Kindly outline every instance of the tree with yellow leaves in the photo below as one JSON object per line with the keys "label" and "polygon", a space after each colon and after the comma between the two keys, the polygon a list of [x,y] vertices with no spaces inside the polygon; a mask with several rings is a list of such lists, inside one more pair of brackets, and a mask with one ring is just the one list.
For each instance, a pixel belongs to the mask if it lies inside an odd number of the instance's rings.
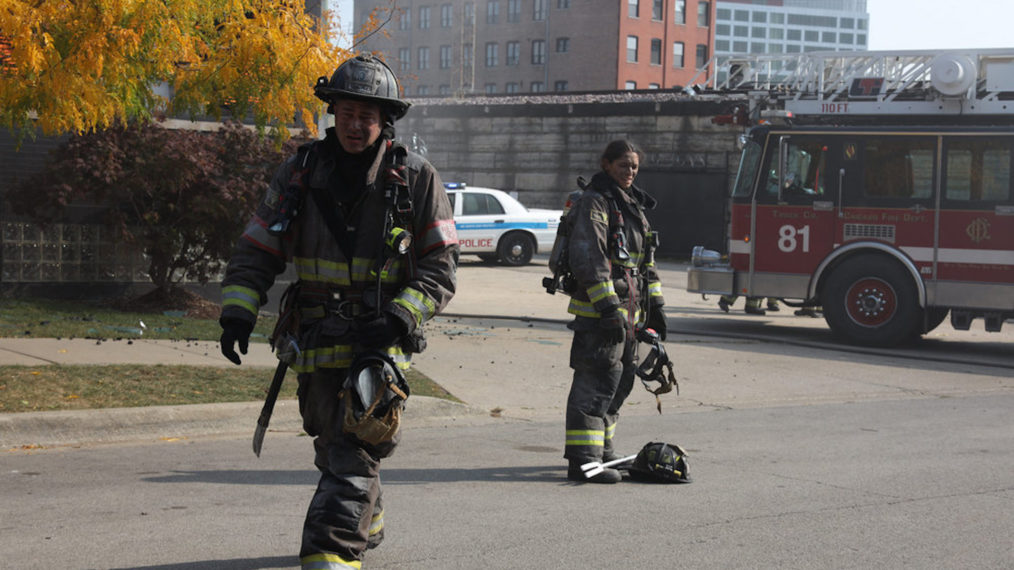
{"label": "tree with yellow leaves", "polygon": [[[258,127],[271,127],[285,137],[285,126],[300,120],[307,129],[315,133],[315,117],[322,108],[311,90],[318,77],[327,75],[352,54],[327,41],[337,29],[328,13],[319,18],[304,12],[304,0],[0,0],[0,125],[22,135],[41,129],[44,134],[82,133],[165,113],[239,119],[252,118]],[[379,25],[372,17],[358,33],[368,34]],[[170,97],[157,94],[159,85],[168,86]]]}

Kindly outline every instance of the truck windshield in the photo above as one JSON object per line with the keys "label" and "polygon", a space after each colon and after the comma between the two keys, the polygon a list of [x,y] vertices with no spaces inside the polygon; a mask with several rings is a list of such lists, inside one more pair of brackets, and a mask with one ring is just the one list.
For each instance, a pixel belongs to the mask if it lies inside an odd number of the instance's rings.
{"label": "truck windshield", "polygon": [[762,148],[756,141],[748,140],[743,151],[734,187],[733,194],[734,197],[747,197],[751,195],[754,185],[762,152]]}

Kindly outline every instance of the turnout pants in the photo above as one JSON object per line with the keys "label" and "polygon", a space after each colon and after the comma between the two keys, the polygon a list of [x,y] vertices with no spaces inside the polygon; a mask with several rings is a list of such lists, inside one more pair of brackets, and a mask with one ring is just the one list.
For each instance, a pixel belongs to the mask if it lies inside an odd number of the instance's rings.
{"label": "turnout pants", "polygon": [[303,570],[326,570],[358,568],[365,551],[378,545],[383,538],[383,513],[379,472],[380,460],[392,454],[400,438],[400,431],[392,440],[374,446],[361,441],[352,434],[343,433],[344,402],[338,397],[347,374],[347,369],[325,370],[299,375],[298,399],[305,432],[314,437],[315,464],[321,473],[317,489],[310,503],[304,523],[300,556]]}
{"label": "turnout pants", "polygon": [[623,342],[614,344],[607,341],[598,327],[598,319],[577,316],[569,326],[574,332],[570,355],[570,366],[574,370],[573,379],[567,402],[566,419],[565,458],[572,462],[582,463],[592,461],[601,461],[604,456],[614,455],[613,438],[620,408],[630,393],[633,386],[636,367],[637,340],[629,338]]}

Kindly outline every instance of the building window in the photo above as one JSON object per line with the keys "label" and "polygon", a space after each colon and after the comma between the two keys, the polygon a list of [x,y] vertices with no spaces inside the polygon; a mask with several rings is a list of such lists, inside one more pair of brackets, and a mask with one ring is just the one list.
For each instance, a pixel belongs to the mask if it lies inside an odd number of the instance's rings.
{"label": "building window", "polygon": [[452,27],[453,23],[453,6],[450,4],[443,4],[441,7],[441,27],[446,28]]}
{"label": "building window", "polygon": [[836,43],[837,38],[837,34],[835,32],[825,31],[822,34],[821,42],[825,43],[829,43],[831,44]]}
{"label": "building window", "polygon": [[532,43],[532,65],[543,65],[546,61],[546,46],[544,40],[534,40]]}
{"label": "building window", "polygon": [[731,35],[731,26],[728,24],[718,23],[720,24],[716,24],[715,30],[716,36],[727,36]]}
{"label": "building window", "polygon": [[768,33],[768,38],[774,40],[782,40],[784,37],[784,30],[781,28],[769,28]]}
{"label": "building window", "polygon": [[487,3],[487,8],[486,23],[490,25],[496,25],[499,14],[499,5],[498,0],[489,0]]}
{"label": "building window", "polygon": [[815,30],[805,30],[804,33],[804,38],[806,42],[818,42],[819,38],[819,32]]}
{"label": "building window", "polygon": [[744,25],[737,25],[733,27],[733,36],[738,37],[747,37],[749,32],[749,28]]}
{"label": "building window", "polygon": [[766,33],[767,29],[763,27],[752,27],[751,30],[751,37],[757,39],[763,39],[766,37]]}
{"label": "building window", "polygon": [[732,51],[735,53],[745,53],[747,50],[747,42],[743,41],[733,41],[733,47]]}
{"label": "building window", "polygon": [[411,61],[410,54],[411,53],[410,48],[399,48],[399,69],[402,71],[406,71],[410,70]]}
{"label": "building window", "polygon": [[399,30],[409,30],[411,26],[411,13],[410,9],[401,11],[399,21]]}
{"label": "building window", "polygon": [[491,95],[496,93],[496,84],[494,83],[486,83],[484,87],[485,94]]}
{"label": "building window", "polygon": [[653,0],[652,11],[652,20],[657,21],[661,21],[663,18],[663,0]]}
{"label": "building window", "polygon": [[802,31],[799,29],[789,29],[787,32],[787,39],[790,41],[797,41],[801,40],[802,36]]}
{"label": "building window", "polygon": [[439,86],[439,94],[443,96],[447,96],[451,94],[451,90],[450,85],[444,84],[443,84]]}
{"label": "building window", "polygon": [[736,10],[734,13],[734,21],[745,22],[749,21],[749,12],[745,10]]}
{"label": "building window", "polygon": [[453,57],[452,56],[452,46],[448,45],[441,45],[440,48],[440,69],[447,69],[451,67]]}
{"label": "building window", "polygon": [[520,22],[520,0],[508,0],[507,9],[507,22]]}
{"label": "building window", "polygon": [[715,43],[716,52],[728,52],[729,50],[730,44],[728,40],[717,40],[716,38]]}
{"label": "building window", "polygon": [[557,8],[560,9],[569,9],[570,7],[570,0],[557,0]]}
{"label": "building window", "polygon": [[487,43],[485,46],[485,61],[486,67],[493,67],[498,65],[498,43]]}
{"label": "building window", "polygon": [[568,81],[564,80],[559,80],[554,82],[554,91],[559,92],[564,92],[568,90]]}
{"label": "building window", "polygon": [[784,24],[785,20],[783,13],[775,12],[770,14],[770,23],[775,24]]}
{"label": "building window", "polygon": [[628,0],[628,17],[633,18],[639,18],[639,0]]}
{"label": "building window", "polygon": [[756,23],[767,23],[767,12],[759,11],[754,11],[752,17],[752,21]]}
{"label": "building window", "polygon": [[638,40],[637,36],[628,36],[626,44],[627,46],[627,61],[635,63],[637,62],[637,54]]}
{"label": "building window", "polygon": [[626,81],[625,84],[624,88],[627,90],[635,90],[637,87],[636,81]]}
{"label": "building window", "polygon": [[519,64],[520,56],[520,49],[519,42],[515,41],[511,41],[506,43],[506,52],[505,65],[510,66],[515,66]]}
{"label": "building window", "polygon": [[765,44],[763,43],[754,42],[750,44],[750,54],[761,54],[765,53]]}
{"label": "building window", "polygon": [[700,27],[708,27],[710,24],[710,9],[711,3],[702,1],[698,5],[698,10],[697,25]]}
{"label": "building window", "polygon": [[542,21],[546,19],[547,6],[546,4],[547,0],[534,0],[533,11],[533,21]]}
{"label": "building window", "polygon": [[429,47],[420,47],[417,52],[418,56],[417,65],[417,69],[422,70],[429,69]]}
{"label": "building window", "polygon": [[696,50],[696,68],[699,70],[704,68],[708,62],[709,57],[708,48],[707,44],[698,44]]}
{"label": "building window", "polygon": [[419,21],[418,23],[419,29],[429,29],[430,25],[430,7],[425,6],[419,8]]}
{"label": "building window", "polygon": [[686,22],[686,0],[674,0],[674,23],[677,25],[684,25]]}
{"label": "building window", "polygon": [[684,42],[673,42],[673,68],[684,68]]}
{"label": "building window", "polygon": [[475,15],[474,6],[473,2],[466,2],[464,6],[463,14],[464,12],[463,20],[466,25],[475,25]]}
{"label": "building window", "polygon": [[536,93],[545,92],[545,86],[543,82],[531,82],[531,92]]}
{"label": "building window", "polygon": [[505,85],[505,92],[509,94],[514,94],[519,92],[519,84],[516,82],[510,82]]}
{"label": "building window", "polygon": [[429,94],[429,87],[425,85],[421,85],[417,87],[417,94],[420,96],[428,96]]}
{"label": "building window", "polygon": [[660,89],[660,88],[659,84],[655,83],[651,83],[648,85],[648,89],[651,90],[656,90]]}
{"label": "building window", "polygon": [[651,39],[650,47],[651,51],[650,56],[650,63],[653,65],[661,65],[662,41],[661,39]]}
{"label": "building window", "polygon": [[845,33],[843,32],[839,34],[839,39],[840,43],[845,44],[850,44],[854,43],[854,35],[851,33]]}
{"label": "building window", "polygon": [[564,37],[562,38],[557,38],[556,43],[556,52],[561,53],[565,53],[569,51],[569,38]]}

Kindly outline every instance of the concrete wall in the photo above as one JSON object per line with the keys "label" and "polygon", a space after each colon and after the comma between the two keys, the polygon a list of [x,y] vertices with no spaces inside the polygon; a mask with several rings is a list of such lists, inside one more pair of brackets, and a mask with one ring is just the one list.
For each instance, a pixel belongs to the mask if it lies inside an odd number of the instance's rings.
{"label": "concrete wall", "polygon": [[712,124],[711,118],[723,110],[721,102],[691,101],[646,101],[619,103],[497,103],[494,97],[483,103],[427,104],[420,100],[397,125],[399,138],[407,141],[415,134],[425,142],[428,157],[446,182],[463,182],[477,186],[487,186],[514,192],[528,207],[560,208],[579,174],[588,178],[599,170],[599,157],[607,144],[614,139],[628,138],[645,152],[638,184],[660,200],[658,219],[651,220],[665,235],[682,237],[675,241],[663,239],[662,253],[685,256],[697,244],[724,250],[725,198],[735,174],[739,153],[734,146],[740,128]]}

